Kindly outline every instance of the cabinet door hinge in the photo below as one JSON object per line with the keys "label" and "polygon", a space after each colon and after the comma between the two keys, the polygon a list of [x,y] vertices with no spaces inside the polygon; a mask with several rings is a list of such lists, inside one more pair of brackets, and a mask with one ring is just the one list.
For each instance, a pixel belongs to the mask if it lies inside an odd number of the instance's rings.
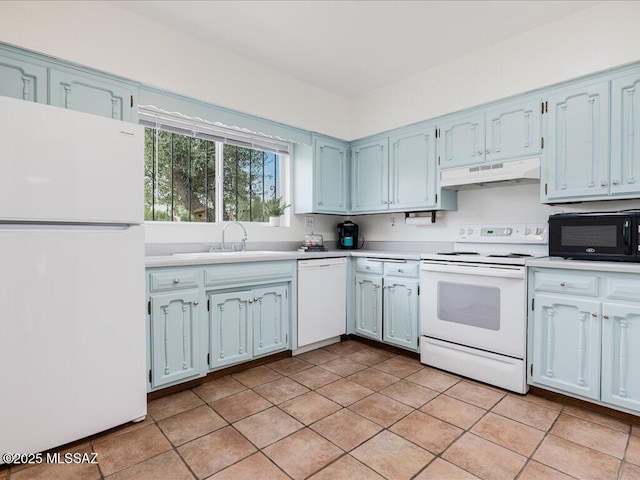
{"label": "cabinet door hinge", "polygon": [[533,298],[531,304],[531,310],[534,311],[535,307],[534,309],[535,303],[535,298]]}
{"label": "cabinet door hinge", "polygon": [[207,356],[207,365],[211,366],[210,365],[210,353],[208,353]]}
{"label": "cabinet door hinge", "polygon": [[149,379],[149,383],[152,383],[152,371],[150,368],[148,377]]}
{"label": "cabinet door hinge", "polygon": [[130,97],[130,105],[132,109],[134,105],[134,99],[132,94]]}
{"label": "cabinet door hinge", "polygon": [[210,299],[208,299],[207,302],[207,311],[210,311]]}
{"label": "cabinet door hinge", "polygon": [[148,301],[147,310],[148,314],[151,315],[151,304],[150,300]]}
{"label": "cabinet door hinge", "polygon": [[541,149],[544,149],[544,137],[541,137]]}

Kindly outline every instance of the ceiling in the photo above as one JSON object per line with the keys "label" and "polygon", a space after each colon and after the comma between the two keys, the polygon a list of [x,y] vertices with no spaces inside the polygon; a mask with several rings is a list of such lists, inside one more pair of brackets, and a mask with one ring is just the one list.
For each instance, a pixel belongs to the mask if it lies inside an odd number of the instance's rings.
{"label": "ceiling", "polygon": [[207,42],[343,97],[351,98],[468,54],[595,5],[597,1],[312,1],[113,1],[114,5],[127,9],[157,22],[195,36]]}

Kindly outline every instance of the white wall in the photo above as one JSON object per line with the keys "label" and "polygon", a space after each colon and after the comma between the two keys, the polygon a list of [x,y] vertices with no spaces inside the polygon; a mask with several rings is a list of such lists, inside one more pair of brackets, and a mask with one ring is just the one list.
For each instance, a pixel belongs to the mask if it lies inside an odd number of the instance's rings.
{"label": "white wall", "polygon": [[[544,86],[640,59],[640,2],[604,2],[584,11],[393,84],[365,94],[350,101],[189,37],[106,2],[0,1],[0,41],[12,44],[205,101],[299,127],[346,139],[357,138]],[[582,206],[553,208],[539,205],[538,186],[515,186],[459,193],[459,212],[445,212],[435,225],[420,227],[403,225],[403,214],[355,217],[367,240],[424,241],[451,241],[457,225],[484,221],[507,222],[544,222],[551,211],[577,209],[588,210],[638,207],[638,202],[588,203]],[[203,242],[220,241],[220,225],[147,225],[147,242]],[[302,240],[305,233],[303,216],[291,215],[290,227],[272,228],[256,225],[249,225],[249,241]],[[327,240],[335,239],[335,224],[341,221],[340,217],[315,215],[316,232],[324,234]],[[391,215],[398,219],[394,228],[389,221]],[[218,63],[202,62],[216,58]]]}
{"label": "white wall", "polygon": [[353,138],[357,138],[435,117],[491,101],[539,88],[612,67],[640,60],[640,2],[605,1],[593,7],[526,33],[392,84],[361,95],[352,101],[352,126]]}
{"label": "white wall", "polygon": [[350,138],[350,104],[348,100],[203,42],[196,38],[176,31],[107,2],[95,1],[0,1],[0,41],[73,62],[204,101],[290,125],[342,138]]}
{"label": "white wall", "polygon": [[[551,206],[540,204],[540,184],[528,184],[476,189],[458,192],[458,212],[439,212],[435,223],[422,226],[404,224],[404,213],[377,215],[365,215],[351,218],[360,228],[360,233],[365,237],[365,241],[406,241],[421,242],[432,241],[447,242],[453,241],[456,233],[461,225],[488,223],[546,223],[550,214],[565,212],[580,212],[618,210],[635,208],[640,210],[640,200],[596,202],[587,202],[575,204]],[[392,216],[396,219],[394,227],[391,222]]]}

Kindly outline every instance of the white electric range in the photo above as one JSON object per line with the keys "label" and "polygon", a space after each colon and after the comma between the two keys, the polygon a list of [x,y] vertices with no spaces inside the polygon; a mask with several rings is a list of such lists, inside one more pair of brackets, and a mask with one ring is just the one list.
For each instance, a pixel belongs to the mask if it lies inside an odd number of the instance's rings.
{"label": "white electric range", "polygon": [[520,393],[525,393],[528,389],[526,382],[526,326],[527,306],[526,259],[547,256],[547,224],[489,224],[485,225],[467,225],[459,228],[453,251],[421,255],[420,281],[421,285],[421,333],[420,346],[422,363]]}

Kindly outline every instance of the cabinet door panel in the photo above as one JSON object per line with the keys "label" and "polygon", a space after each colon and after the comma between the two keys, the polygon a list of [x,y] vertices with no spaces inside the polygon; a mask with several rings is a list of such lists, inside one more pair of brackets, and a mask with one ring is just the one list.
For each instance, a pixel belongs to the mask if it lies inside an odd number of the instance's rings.
{"label": "cabinet door panel", "polygon": [[314,153],[315,158],[314,169],[315,208],[317,212],[334,213],[345,213],[347,209],[347,153],[344,145],[324,140],[317,139],[315,142]]}
{"label": "cabinet door panel", "polygon": [[387,139],[370,142],[353,147],[352,154],[352,212],[360,212],[384,211],[388,209],[388,160]]}
{"label": "cabinet door panel", "polygon": [[486,113],[486,160],[491,162],[541,154],[541,103],[537,98],[526,101],[503,105]]}
{"label": "cabinet door panel", "polygon": [[533,378],[536,383],[549,386],[597,400],[600,392],[600,305],[599,301],[582,300],[562,296],[538,294],[535,298],[533,349],[534,348]]}
{"label": "cabinet door panel", "polygon": [[418,346],[417,342],[418,330],[417,324],[418,320],[418,281],[414,281],[395,278],[384,278],[383,300],[384,310],[383,321],[384,341],[393,344],[403,347],[417,350]]}
{"label": "cabinet door panel", "polygon": [[602,401],[640,412],[640,377],[635,369],[640,365],[640,349],[637,348],[640,343],[640,307],[634,304],[603,303],[602,345],[602,388],[601,397]]}
{"label": "cabinet door panel", "polygon": [[216,368],[251,359],[252,355],[252,328],[250,320],[252,314],[251,307],[253,297],[250,291],[229,292],[231,293],[213,294],[209,296],[210,308],[210,343],[211,353],[210,368]]}
{"label": "cabinet door panel", "polygon": [[61,107],[125,121],[136,121],[136,114],[131,104],[133,91],[123,86],[100,79],[96,79],[72,74],[51,69],[50,74],[50,104]]}
{"label": "cabinet door panel", "polygon": [[399,209],[427,208],[435,206],[436,171],[436,164],[435,131],[434,127],[428,127],[416,131],[412,131],[390,137],[389,174],[389,209]]}
{"label": "cabinet door panel", "polygon": [[46,68],[8,57],[0,57],[0,95],[41,103],[46,103],[47,83],[47,72]]}
{"label": "cabinet door panel", "polygon": [[622,194],[639,193],[640,187],[640,69],[633,74],[620,79],[614,79],[611,84],[612,99],[611,134],[611,194]]}
{"label": "cabinet door panel", "polygon": [[547,170],[546,181],[547,186],[546,200],[571,199],[607,195],[609,190],[609,125],[608,121],[609,107],[609,98],[608,81],[581,87],[574,87],[562,90],[550,96],[548,100],[548,141],[543,153]]}
{"label": "cabinet door panel", "polygon": [[253,304],[254,356],[261,355],[274,352],[288,348],[288,327],[289,321],[288,290],[285,285],[253,290],[254,303]]}
{"label": "cabinet door panel", "polygon": [[480,113],[475,114],[460,116],[442,124],[440,131],[439,150],[440,168],[446,168],[485,162],[485,127],[484,114]]}
{"label": "cabinet door panel", "polygon": [[150,328],[152,353],[152,388],[180,380],[199,375],[200,365],[198,361],[199,350],[198,345],[198,312],[197,308],[198,298],[198,293],[177,292],[151,296],[152,311]]}
{"label": "cabinet door panel", "polygon": [[356,334],[375,339],[380,341],[382,337],[382,278],[363,275],[356,275],[355,280],[355,304],[356,312],[355,317],[356,321],[355,330]]}

